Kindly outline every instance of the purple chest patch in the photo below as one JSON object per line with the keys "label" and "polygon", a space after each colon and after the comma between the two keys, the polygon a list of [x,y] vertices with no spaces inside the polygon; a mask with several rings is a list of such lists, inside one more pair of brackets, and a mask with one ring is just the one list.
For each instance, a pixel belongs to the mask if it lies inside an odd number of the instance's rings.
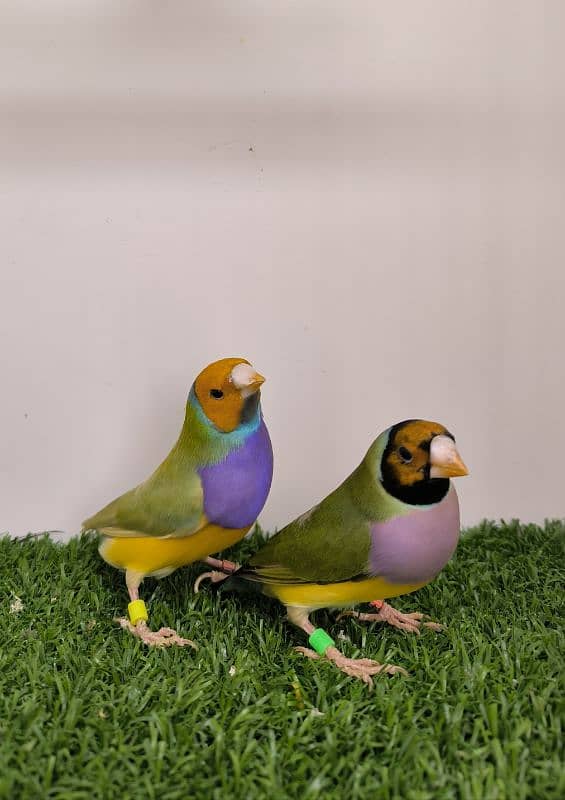
{"label": "purple chest patch", "polygon": [[385,578],[394,583],[422,583],[435,577],[449,560],[456,548],[460,531],[459,507],[456,492],[453,485],[442,502],[428,509],[419,509],[407,515],[384,522],[374,523],[371,527],[371,544],[369,560],[371,573]]}
{"label": "purple chest patch", "polygon": [[198,471],[202,482],[204,502],[204,513],[209,521],[226,528],[238,529],[253,525],[265,503],[270,489],[273,470],[273,458],[271,442],[265,425],[262,420],[258,430],[247,438],[242,446],[230,453],[222,462],[202,468]]}

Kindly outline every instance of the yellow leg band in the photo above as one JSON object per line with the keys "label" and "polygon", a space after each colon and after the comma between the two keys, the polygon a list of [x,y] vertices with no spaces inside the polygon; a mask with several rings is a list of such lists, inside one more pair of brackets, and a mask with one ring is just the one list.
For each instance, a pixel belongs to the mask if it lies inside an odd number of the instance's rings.
{"label": "yellow leg band", "polygon": [[147,621],[148,619],[148,614],[146,606],[143,600],[140,599],[133,601],[128,604],[128,612],[131,623],[135,626],[140,620]]}

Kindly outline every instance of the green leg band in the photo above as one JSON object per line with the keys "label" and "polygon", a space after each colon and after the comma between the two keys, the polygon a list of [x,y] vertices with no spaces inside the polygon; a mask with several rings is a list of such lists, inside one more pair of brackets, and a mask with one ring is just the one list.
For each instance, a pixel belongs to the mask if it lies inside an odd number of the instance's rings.
{"label": "green leg band", "polygon": [[309,644],[319,655],[323,656],[328,648],[335,645],[335,641],[321,628],[316,628],[309,637]]}

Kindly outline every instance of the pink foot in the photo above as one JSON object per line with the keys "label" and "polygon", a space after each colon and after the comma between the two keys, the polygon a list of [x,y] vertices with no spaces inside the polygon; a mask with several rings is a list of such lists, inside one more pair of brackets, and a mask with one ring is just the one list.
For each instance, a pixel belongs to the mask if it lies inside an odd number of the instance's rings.
{"label": "pink foot", "polygon": [[217,583],[221,582],[229,577],[231,573],[226,573],[219,571],[213,570],[215,571],[206,572],[200,575],[196,580],[193,586],[193,591],[198,594],[200,586],[203,581],[209,579],[213,583]]}
{"label": "pink foot", "polygon": [[116,620],[123,629],[127,630],[133,635],[137,637],[144,643],[149,646],[161,647],[176,646],[185,646],[189,645],[194,648],[198,649],[196,644],[190,640],[180,637],[173,629],[165,627],[157,631],[152,631],[143,620],[134,625],[126,618],[120,618]]}
{"label": "pink foot", "polygon": [[[373,685],[372,676],[382,672],[389,674],[394,674],[399,673],[407,675],[406,670],[401,667],[393,665],[384,665],[370,659],[352,659],[345,657],[336,647],[329,647],[323,656],[334,663],[338,669],[350,676],[361,680],[370,687]],[[306,657],[314,659],[319,659],[320,657],[315,651],[304,647],[296,647],[295,649]]]}
{"label": "pink foot", "polygon": [[361,621],[374,622],[385,622],[399,629],[412,633],[420,634],[422,626],[438,632],[443,630],[443,626],[438,623],[431,621],[423,621],[425,615],[419,612],[403,613],[397,610],[387,603],[382,601],[374,601],[370,604],[379,609],[378,613],[362,613],[351,610],[345,611],[340,614],[337,619],[347,616],[351,616]]}

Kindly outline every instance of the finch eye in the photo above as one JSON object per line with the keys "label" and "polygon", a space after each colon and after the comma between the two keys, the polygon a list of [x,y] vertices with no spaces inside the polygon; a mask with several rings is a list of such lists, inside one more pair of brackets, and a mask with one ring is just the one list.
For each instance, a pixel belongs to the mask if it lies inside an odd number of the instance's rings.
{"label": "finch eye", "polygon": [[402,446],[401,445],[398,449],[398,453],[403,462],[408,463],[412,461],[413,457],[411,452],[406,448]]}
{"label": "finch eye", "polygon": [[216,399],[221,399],[224,395],[223,391],[219,389],[214,389],[210,390],[210,396]]}

